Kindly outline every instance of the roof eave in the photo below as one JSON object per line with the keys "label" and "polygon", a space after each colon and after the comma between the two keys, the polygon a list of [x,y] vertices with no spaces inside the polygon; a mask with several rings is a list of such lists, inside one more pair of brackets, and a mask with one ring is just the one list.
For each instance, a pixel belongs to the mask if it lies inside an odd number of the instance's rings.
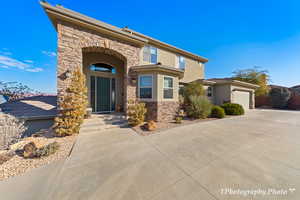
{"label": "roof eave", "polygon": [[84,26],[94,30],[96,30],[105,34],[108,34],[113,36],[124,40],[130,42],[140,45],[145,45],[143,44],[148,43],[148,40],[125,32],[118,28],[100,21],[89,17],[87,17],[81,14],[62,7],[53,6],[48,3],[44,2],[41,1],[40,3],[43,8],[50,19],[56,30],[57,30],[57,20],[59,19]]}

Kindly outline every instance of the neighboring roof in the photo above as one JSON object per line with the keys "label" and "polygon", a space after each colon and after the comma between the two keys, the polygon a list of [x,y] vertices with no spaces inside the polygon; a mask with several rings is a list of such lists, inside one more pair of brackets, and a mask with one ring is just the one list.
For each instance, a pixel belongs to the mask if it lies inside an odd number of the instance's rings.
{"label": "neighboring roof", "polygon": [[56,104],[57,100],[57,96],[31,96],[33,97],[28,97],[18,100],[1,104],[0,105],[0,110],[5,113],[8,114],[12,115],[19,118],[22,118],[30,120],[35,119],[48,119],[53,118],[56,116],[57,112],[57,108]]}
{"label": "neighboring roof", "polygon": [[163,65],[159,64],[152,64],[150,65],[146,65],[134,66],[129,69],[133,72],[140,72],[151,71],[164,72],[173,74],[177,76],[179,76],[179,78],[183,78],[184,72],[185,71],[176,68]]}
{"label": "neighboring roof", "polygon": [[214,84],[232,84],[241,86],[249,88],[251,88],[255,89],[259,87],[258,85],[245,82],[232,79],[233,78],[210,78],[212,79],[207,79],[207,81],[212,81],[216,83]]}
{"label": "neighboring roof", "polygon": [[270,88],[280,88],[278,89],[282,88],[287,89],[291,89],[289,88],[284,86],[276,85],[269,85]]}
{"label": "neighboring roof", "polygon": [[153,44],[158,46],[183,55],[194,59],[204,63],[208,61],[207,59],[176,47],[160,41],[150,37],[134,31],[127,28],[122,29],[92,18],[79,13],[61,6],[53,6],[46,2],[41,1],[40,3],[51,20],[57,30],[57,20],[62,19],[71,22],[105,33],[139,45],[148,44],[148,43]]}
{"label": "neighboring roof", "polygon": [[300,88],[300,85],[297,85],[290,88],[296,89]]}

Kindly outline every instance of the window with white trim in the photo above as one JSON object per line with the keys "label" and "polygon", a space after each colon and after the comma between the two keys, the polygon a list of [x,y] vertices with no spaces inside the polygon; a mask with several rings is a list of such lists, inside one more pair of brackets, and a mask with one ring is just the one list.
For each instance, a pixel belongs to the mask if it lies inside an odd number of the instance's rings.
{"label": "window with white trim", "polygon": [[208,86],[207,91],[207,95],[208,97],[212,97],[212,91],[213,93],[212,88],[211,86]]}
{"label": "window with white trim", "polygon": [[139,78],[139,98],[144,99],[152,99],[152,95],[153,81],[153,76],[151,75],[140,75]]}
{"label": "window with white trim", "polygon": [[164,78],[163,89],[163,98],[166,99],[173,99],[173,89],[174,91],[173,84],[174,86],[173,81],[173,77],[169,77],[165,76]]}
{"label": "window with white trim", "polygon": [[177,58],[178,62],[178,68],[182,70],[185,70],[186,64],[186,62],[185,57],[181,56],[177,56],[178,60]]}
{"label": "window with white trim", "polygon": [[157,62],[157,48],[150,46],[145,46],[143,49],[143,61],[148,62],[154,64],[158,63]]}

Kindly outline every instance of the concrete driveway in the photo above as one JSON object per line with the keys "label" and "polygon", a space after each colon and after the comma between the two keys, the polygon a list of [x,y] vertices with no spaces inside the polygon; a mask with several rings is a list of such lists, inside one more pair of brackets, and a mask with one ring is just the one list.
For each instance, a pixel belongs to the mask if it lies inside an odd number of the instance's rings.
{"label": "concrete driveway", "polygon": [[[284,111],[257,110],[250,111],[244,116],[200,123],[172,129],[146,137],[139,136],[130,129],[116,129],[102,133],[84,134],[80,135],[70,158],[65,161],[36,170],[21,177],[14,178],[0,184],[0,193],[4,195],[6,199],[66,199],[137,200],[141,199],[166,200],[248,199],[300,199],[300,112]],[[24,188],[26,182],[31,185]]]}

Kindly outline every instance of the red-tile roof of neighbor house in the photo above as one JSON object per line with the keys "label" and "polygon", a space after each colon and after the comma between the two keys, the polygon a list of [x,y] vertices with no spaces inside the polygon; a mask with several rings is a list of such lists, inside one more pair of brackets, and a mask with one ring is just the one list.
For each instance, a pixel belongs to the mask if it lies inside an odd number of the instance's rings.
{"label": "red-tile roof of neighbor house", "polygon": [[37,96],[25,97],[25,98],[10,102],[5,102],[7,103],[0,104],[0,111],[20,118],[29,119],[48,119],[53,118],[56,116],[57,112],[57,96],[53,95],[41,95]]}

